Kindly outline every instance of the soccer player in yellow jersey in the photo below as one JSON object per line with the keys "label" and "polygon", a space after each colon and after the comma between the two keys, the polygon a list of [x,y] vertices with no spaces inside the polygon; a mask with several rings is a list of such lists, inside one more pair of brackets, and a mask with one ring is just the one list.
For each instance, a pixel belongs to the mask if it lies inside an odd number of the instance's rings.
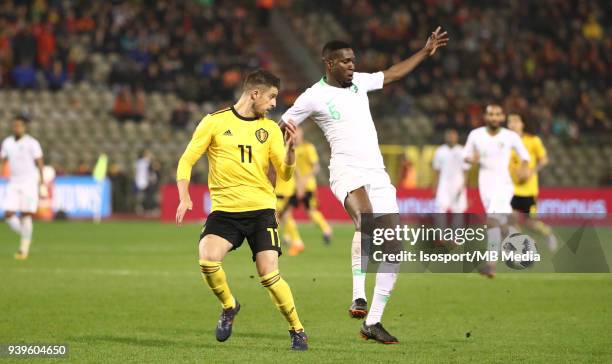
{"label": "soccer player in yellow jersey", "polygon": [[510,170],[514,186],[514,195],[511,201],[511,204],[514,211],[524,214],[526,218],[525,223],[526,226],[544,235],[547,239],[549,248],[553,251],[557,249],[557,240],[550,227],[536,219],[537,207],[537,197],[539,192],[538,179],[538,172],[549,163],[545,147],[539,137],[525,132],[525,125],[520,114],[513,113],[508,115],[508,128],[518,134],[529,153],[530,159],[528,166],[528,173],[527,178],[522,181],[518,175],[521,160],[513,150],[510,162]]}
{"label": "soccer player in yellow jersey", "polygon": [[292,215],[293,206],[290,202],[295,194],[296,186],[295,175],[287,181],[277,178],[276,181],[275,191],[277,199],[276,211],[278,220],[282,227],[282,232],[285,240],[289,246],[288,255],[291,256],[295,256],[304,250],[304,245],[295,220]]}
{"label": "soccer player in yellow jersey", "polygon": [[266,113],[276,105],[280,81],[276,76],[265,70],[251,72],[246,78],[240,99],[231,107],[205,116],[197,127],[192,138],[179,162],[176,177],[180,200],[176,215],[176,222],[180,225],[186,212],[193,208],[188,189],[193,164],[207,151],[209,167],[208,184],[212,201],[212,211],[205,224],[199,243],[199,262],[204,280],[222,304],[223,309],[216,328],[216,339],[221,342],[227,340],[231,334],[234,319],[241,308],[230,289],[221,263],[230,250],[237,249],[247,239],[262,284],[268,291],[271,298],[290,325],[291,348],[295,350],[307,350],[307,336],[299,319],[290,288],[278,271],[278,258],[281,252],[274,209],[276,202],[273,187],[267,176],[270,161],[274,167],[278,177],[287,180],[293,175],[295,166],[295,126],[291,125],[282,132],[275,122],[265,117]]}
{"label": "soccer player in yellow jersey", "polygon": [[316,149],[312,143],[304,141],[302,128],[298,128],[296,136],[296,196],[293,202],[296,205],[303,204],[306,209],[311,220],[316,223],[323,233],[323,239],[325,244],[329,244],[331,240],[332,229],[318,209],[317,203],[316,192],[317,188],[316,177],[320,170],[319,159]]}

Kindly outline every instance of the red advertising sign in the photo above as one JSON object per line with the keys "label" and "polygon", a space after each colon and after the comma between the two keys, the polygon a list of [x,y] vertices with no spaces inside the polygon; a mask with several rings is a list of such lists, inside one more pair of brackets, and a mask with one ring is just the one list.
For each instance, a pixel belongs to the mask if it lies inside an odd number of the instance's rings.
{"label": "red advertising sign", "polygon": [[[612,188],[541,188],[538,200],[538,212],[542,214],[563,215],[589,214],[603,216],[607,215],[612,209]],[[434,213],[434,195],[432,189],[398,189],[397,196],[400,213],[404,214],[417,213]],[[334,196],[328,186],[320,186],[318,190],[319,209],[330,221],[350,221],[349,217]],[[194,209],[186,215],[186,220],[203,220],[210,211],[210,197],[206,185],[191,185],[190,190],[191,197],[194,204]],[[166,221],[174,221],[175,213],[179,201],[178,192],[175,185],[165,185],[162,189],[162,219]],[[469,189],[468,194],[469,213],[484,213],[477,189]],[[303,209],[299,208],[295,212],[296,219],[300,220],[307,219],[307,215]]]}

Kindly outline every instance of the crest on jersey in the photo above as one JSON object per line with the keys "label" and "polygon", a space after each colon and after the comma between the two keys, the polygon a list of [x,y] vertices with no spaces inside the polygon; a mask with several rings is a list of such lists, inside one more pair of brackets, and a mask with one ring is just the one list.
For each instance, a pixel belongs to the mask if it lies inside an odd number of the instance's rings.
{"label": "crest on jersey", "polygon": [[258,141],[263,144],[268,138],[269,134],[265,129],[261,128],[255,132],[255,135]]}

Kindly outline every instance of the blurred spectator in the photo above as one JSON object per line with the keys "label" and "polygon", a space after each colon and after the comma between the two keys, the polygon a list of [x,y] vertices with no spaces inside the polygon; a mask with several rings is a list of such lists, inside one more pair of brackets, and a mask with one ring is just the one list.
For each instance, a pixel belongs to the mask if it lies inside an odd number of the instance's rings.
{"label": "blurred spectator", "polygon": [[176,108],[172,112],[170,123],[171,127],[176,130],[185,129],[186,125],[191,121],[191,113],[190,109],[189,104],[184,101],[180,100]]}
{"label": "blurred spectator", "polygon": [[54,91],[62,89],[67,79],[67,74],[61,62],[59,61],[54,61],[52,66],[50,70],[45,73],[46,78],[49,89]]}
{"label": "blurred spectator", "polygon": [[129,200],[128,198],[131,194],[130,182],[122,166],[117,163],[110,163],[108,170],[108,176],[111,182],[112,200],[112,212],[129,212]]}
{"label": "blurred spectator", "polygon": [[145,203],[147,196],[147,192],[150,183],[149,178],[149,173],[153,157],[152,152],[146,149],[140,152],[139,157],[134,166],[134,183],[136,194],[136,213],[141,214],[145,213]]}
{"label": "blurred spectator", "polygon": [[[114,104],[113,109],[113,113],[115,117],[121,121],[124,121],[128,119],[132,119],[136,117],[139,111],[143,112],[144,109],[142,104],[140,109],[136,109],[137,104],[134,100],[134,98],[128,87],[122,87],[116,95]],[[142,114],[139,115],[142,117]]]}
{"label": "blurred spectator", "polygon": [[36,85],[36,72],[30,61],[24,61],[18,66],[13,69],[11,75],[16,87],[21,89],[25,89],[34,88]]}
{"label": "blurred spectator", "polygon": [[145,191],[145,196],[143,205],[147,213],[151,215],[157,215],[159,212],[159,199],[158,197],[161,184],[161,175],[162,171],[161,164],[156,160],[152,160],[150,167],[148,171],[148,183],[147,187]]}
{"label": "blurred spectator", "polygon": [[79,160],[77,164],[77,166],[73,174],[75,175],[82,176],[88,176],[92,174],[92,169],[90,165],[84,160]]}
{"label": "blurred spectator", "polygon": [[144,118],[145,110],[145,94],[143,88],[138,88],[133,96],[132,101],[132,113],[131,117],[136,121],[140,121]]}
{"label": "blurred spectator", "polygon": [[274,0],[257,0],[256,2],[258,17],[258,25],[261,27],[268,27],[270,20],[270,13],[274,5]]}

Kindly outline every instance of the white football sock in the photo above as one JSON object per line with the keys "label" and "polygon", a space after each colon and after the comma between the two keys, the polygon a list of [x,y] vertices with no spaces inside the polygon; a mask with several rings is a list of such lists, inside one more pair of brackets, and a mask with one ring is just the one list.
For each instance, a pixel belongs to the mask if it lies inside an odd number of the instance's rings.
{"label": "white football sock", "polygon": [[501,238],[501,231],[500,227],[493,227],[487,229],[487,236],[488,240],[487,245],[487,250],[491,252],[491,251],[500,252]]}
{"label": "white football sock", "polygon": [[31,242],[32,235],[33,229],[32,216],[22,216],[21,233],[21,239],[20,252],[26,255],[28,255]]}
{"label": "white football sock", "polygon": [[381,263],[378,271],[376,275],[376,284],[374,289],[374,293],[370,310],[366,319],[366,325],[373,325],[381,321],[385,307],[396,282],[400,266],[399,264]]}
{"label": "white football sock", "polygon": [[20,221],[18,216],[14,215],[10,216],[12,217],[6,219],[6,222],[12,230],[18,234],[21,234],[21,226]]}
{"label": "white football sock", "polygon": [[353,289],[352,300],[354,301],[359,298],[366,299],[365,289],[366,271],[366,266],[362,266],[361,247],[361,232],[356,231],[353,238],[351,248],[351,263],[353,282]]}

